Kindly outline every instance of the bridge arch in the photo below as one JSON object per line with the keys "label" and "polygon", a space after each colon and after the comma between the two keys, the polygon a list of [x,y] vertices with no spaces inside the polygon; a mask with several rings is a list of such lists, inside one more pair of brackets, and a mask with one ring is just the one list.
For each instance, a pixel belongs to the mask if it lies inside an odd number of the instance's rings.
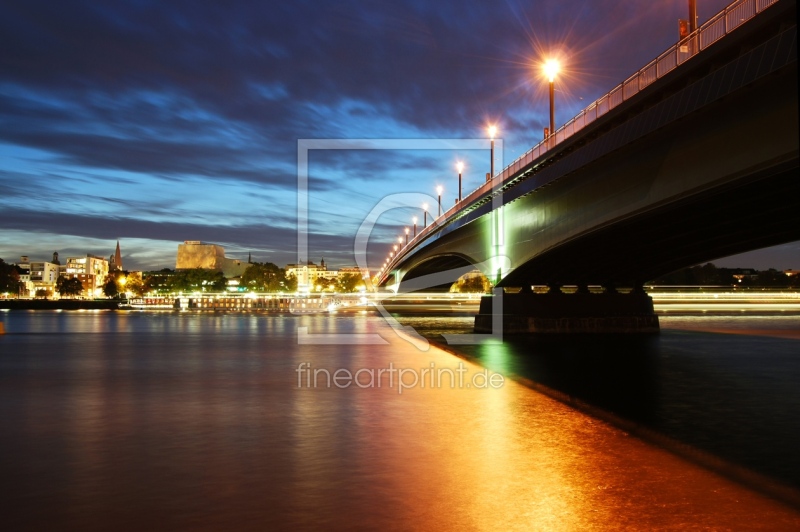
{"label": "bridge arch", "polygon": [[408,270],[398,270],[395,282],[399,281],[397,293],[404,293],[421,291],[440,292],[446,292],[464,274],[477,269],[484,275],[488,275],[483,263],[463,253],[451,252],[428,257],[411,265]]}

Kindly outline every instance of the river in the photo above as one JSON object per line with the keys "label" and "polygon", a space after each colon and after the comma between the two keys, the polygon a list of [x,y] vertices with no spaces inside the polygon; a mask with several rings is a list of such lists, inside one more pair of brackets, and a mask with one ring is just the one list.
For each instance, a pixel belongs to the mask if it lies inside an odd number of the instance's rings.
{"label": "river", "polygon": [[[790,486],[797,486],[798,396],[799,341],[761,334],[797,328],[797,317],[757,323],[759,335],[708,333],[732,327],[727,323],[690,325],[662,319],[663,333],[648,339],[552,339],[460,348],[467,361],[434,346],[423,352],[399,337],[376,315],[275,316],[266,314],[0,311],[6,334],[0,337],[0,489],[4,527],[11,530],[338,529],[434,530],[667,528],[800,529],[800,513],[794,508],[700,466],[525,385],[526,379],[566,392]],[[404,319],[428,335],[463,331],[469,317]]]}

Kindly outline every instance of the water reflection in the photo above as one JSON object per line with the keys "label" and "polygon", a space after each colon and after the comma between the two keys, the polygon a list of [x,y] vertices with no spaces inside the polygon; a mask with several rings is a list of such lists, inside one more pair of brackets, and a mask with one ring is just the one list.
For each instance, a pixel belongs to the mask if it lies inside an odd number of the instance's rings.
{"label": "water reflection", "polygon": [[[774,529],[798,528],[800,519],[795,512],[509,380],[501,389],[411,388],[401,394],[384,381],[381,388],[298,387],[296,368],[301,361],[326,369],[385,368],[390,362],[400,368],[455,368],[459,360],[436,348],[423,353],[397,338],[376,317],[275,317],[263,315],[159,315],[62,313],[54,316],[14,315],[13,332],[0,338],[3,354],[0,358],[0,490],[4,495],[4,524],[12,529],[72,528],[77,529],[318,529],[549,529],[668,528],[690,523],[698,527],[736,528],[747,522]],[[651,414],[662,397],[627,379],[626,366],[655,382],[660,368],[621,356],[604,370],[626,393],[650,405],[638,409]],[[301,325],[313,333],[381,333],[392,345],[297,345],[294,334]],[[587,346],[558,347],[544,344],[531,369],[541,376],[581,365]],[[503,372],[521,368],[516,346],[487,353],[485,363]],[[467,363],[470,374],[482,368]],[[558,361],[554,348],[568,361]]]}

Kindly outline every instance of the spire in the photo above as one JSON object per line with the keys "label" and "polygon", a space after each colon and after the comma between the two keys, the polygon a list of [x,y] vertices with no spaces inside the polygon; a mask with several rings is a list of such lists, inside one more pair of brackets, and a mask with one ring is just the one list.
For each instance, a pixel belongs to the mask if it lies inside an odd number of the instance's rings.
{"label": "spire", "polygon": [[251,252],[249,252],[248,255],[248,264],[251,264],[252,263],[251,256]]}
{"label": "spire", "polygon": [[117,239],[116,249],[114,257],[114,265],[116,270],[121,270],[123,269],[122,262],[120,246],[119,242]]}

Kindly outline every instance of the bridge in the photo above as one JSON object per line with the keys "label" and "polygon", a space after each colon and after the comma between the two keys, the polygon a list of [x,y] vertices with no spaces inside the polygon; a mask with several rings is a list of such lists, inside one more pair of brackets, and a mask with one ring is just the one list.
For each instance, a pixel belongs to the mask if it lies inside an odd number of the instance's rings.
{"label": "bridge", "polygon": [[[798,116],[796,0],[738,0],[591,105],[435,220],[397,253],[380,278],[380,286],[393,285],[401,291],[449,287],[463,271],[479,268],[505,295],[506,332],[598,330],[658,330],[651,302],[641,291],[644,282],[685,266],[755,249],[800,240],[800,178],[798,174]],[[490,297],[486,298],[475,324],[478,331],[489,330]],[[565,295],[560,287],[576,285],[578,294]],[[550,286],[549,294],[534,293],[534,285]],[[592,285],[604,287],[603,294],[589,293]],[[620,294],[622,286],[632,293]]]}

